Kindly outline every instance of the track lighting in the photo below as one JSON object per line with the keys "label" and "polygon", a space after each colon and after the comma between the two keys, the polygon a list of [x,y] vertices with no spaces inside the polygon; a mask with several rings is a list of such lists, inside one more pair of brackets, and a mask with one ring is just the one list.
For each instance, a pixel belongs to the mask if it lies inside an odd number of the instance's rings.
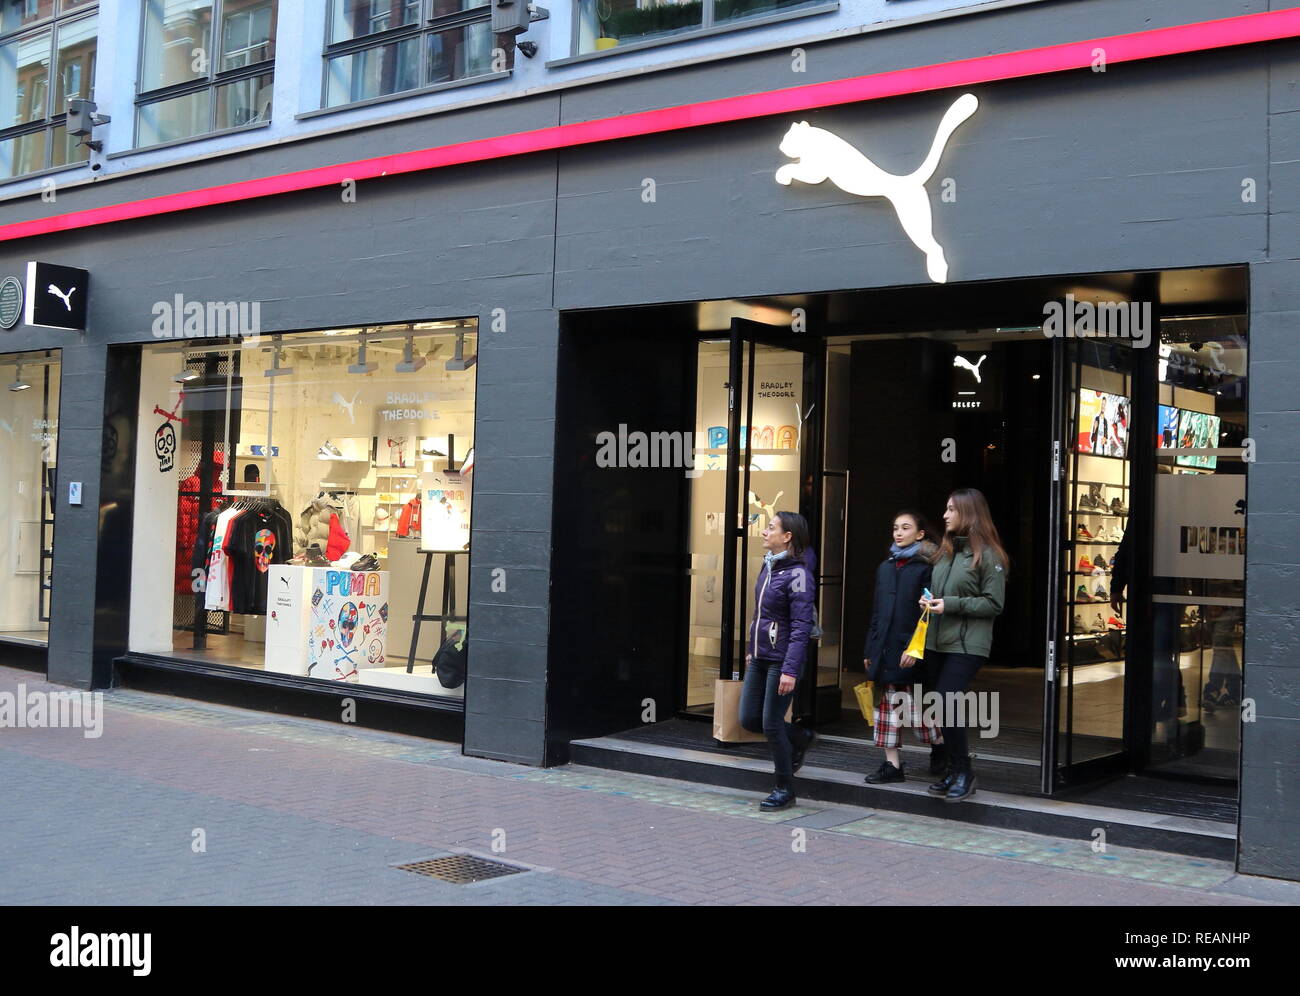
{"label": "track lighting", "polygon": [[464,355],[464,335],[463,331],[458,334],[455,352],[454,356],[446,362],[445,367],[446,371],[465,371],[476,363],[476,354],[466,357]]}
{"label": "track lighting", "polygon": [[279,342],[277,336],[277,341],[272,350],[272,366],[263,372],[265,377],[274,377],[287,375],[291,375],[296,371],[291,367],[282,367],[281,363],[283,346]]}
{"label": "track lighting", "polygon": [[403,352],[403,360],[396,364],[395,369],[397,373],[412,373],[417,372],[427,364],[424,356],[413,356],[413,337],[408,335],[405,340]]}
{"label": "track lighting", "polygon": [[18,392],[30,389],[31,385],[23,379],[22,372],[22,363],[17,364],[16,380],[8,385],[8,389],[12,392]]}
{"label": "track lighting", "polygon": [[199,371],[186,367],[174,374],[172,378],[175,382],[184,384],[199,379],[201,375]]}
{"label": "track lighting", "polygon": [[374,373],[378,368],[378,364],[373,361],[367,362],[367,344],[366,339],[363,334],[359,339],[357,362],[348,366],[348,374],[367,374]]}

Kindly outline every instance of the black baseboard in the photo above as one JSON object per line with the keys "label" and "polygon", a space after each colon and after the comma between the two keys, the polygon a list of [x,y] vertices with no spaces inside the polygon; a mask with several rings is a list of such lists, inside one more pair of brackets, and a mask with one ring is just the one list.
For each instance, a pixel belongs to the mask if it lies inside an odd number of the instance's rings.
{"label": "black baseboard", "polygon": [[[421,696],[351,684],[341,687],[293,677],[272,676],[256,671],[146,655],[129,654],[116,660],[114,687],[124,687],[270,713],[334,722],[343,725],[399,733],[460,744],[464,736],[464,715],[460,703],[435,700]],[[342,723],[343,699],[355,701],[355,723]]]}
{"label": "black baseboard", "polygon": [[24,642],[7,641],[0,638],[0,665],[11,667],[33,672],[43,676],[47,674],[48,649],[44,647],[30,645]]}

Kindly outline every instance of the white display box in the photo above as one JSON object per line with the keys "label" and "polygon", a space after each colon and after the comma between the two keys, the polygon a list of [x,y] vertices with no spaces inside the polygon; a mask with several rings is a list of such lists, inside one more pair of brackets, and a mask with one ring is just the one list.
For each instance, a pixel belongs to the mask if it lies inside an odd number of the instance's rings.
{"label": "white display box", "polygon": [[273,565],[269,568],[264,669],[272,672],[356,682],[358,669],[382,667],[386,660],[389,611],[389,573],[384,571],[356,572],[327,567]]}

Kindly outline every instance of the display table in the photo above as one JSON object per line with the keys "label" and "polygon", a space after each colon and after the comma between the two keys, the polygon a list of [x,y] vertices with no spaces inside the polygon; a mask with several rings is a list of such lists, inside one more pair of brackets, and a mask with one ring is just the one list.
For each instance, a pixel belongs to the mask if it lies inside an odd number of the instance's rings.
{"label": "display table", "polygon": [[359,670],[386,665],[389,610],[389,574],[385,571],[356,572],[328,567],[271,565],[268,571],[268,587],[264,665],[265,671],[343,681],[357,682]]}

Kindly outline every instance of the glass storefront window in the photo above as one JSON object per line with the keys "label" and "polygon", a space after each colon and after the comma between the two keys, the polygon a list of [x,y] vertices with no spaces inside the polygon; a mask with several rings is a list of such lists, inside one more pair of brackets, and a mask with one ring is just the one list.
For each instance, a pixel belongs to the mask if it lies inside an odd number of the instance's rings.
{"label": "glass storefront window", "polygon": [[1246,473],[1243,446],[1248,435],[1246,402],[1248,347],[1244,315],[1169,319],[1161,322],[1155,450],[1156,460],[1152,616],[1154,647],[1152,706],[1152,763],[1166,770],[1235,779],[1238,765],[1243,657]]}
{"label": "glass storefront window", "polygon": [[[327,330],[225,343],[196,342],[146,347],[142,363],[130,649],[287,675],[454,697],[463,695],[464,658],[450,651],[433,667],[440,646],[465,633],[474,425],[476,322],[451,320],[407,325]],[[444,615],[452,622],[422,622],[413,661],[414,615]],[[244,316],[229,313],[226,328]],[[422,578],[429,581],[421,606]]]}
{"label": "glass storefront window", "polygon": [[60,394],[60,360],[57,351],[0,355],[0,379],[8,389],[0,393],[0,462],[9,478],[8,486],[0,490],[0,519],[7,527],[0,531],[0,553],[8,578],[0,603],[0,639],[44,645],[47,640],[52,579],[59,398]]}
{"label": "glass storefront window", "polygon": [[144,0],[144,22],[135,143],[139,147],[204,135],[209,132],[269,121],[272,113],[273,73],[278,6],[276,0],[197,0],[185,5],[175,5],[158,0]]}
{"label": "glass storefront window", "polygon": [[[55,0],[1,0],[0,5],[0,33],[7,33],[47,19],[54,15]],[[63,8],[66,11],[69,7],[66,2]]]}

